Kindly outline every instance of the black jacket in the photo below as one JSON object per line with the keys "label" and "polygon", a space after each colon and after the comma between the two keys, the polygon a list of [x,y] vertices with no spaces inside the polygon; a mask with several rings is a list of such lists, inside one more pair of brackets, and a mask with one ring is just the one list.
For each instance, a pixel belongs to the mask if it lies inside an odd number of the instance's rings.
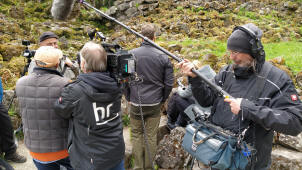
{"label": "black jacket", "polygon": [[[141,47],[134,49],[130,51],[136,58],[137,62],[136,66],[136,71],[139,77],[143,78],[143,82],[139,85],[139,90],[142,104],[154,104],[158,103],[163,102],[167,99],[171,91],[174,82],[173,67],[167,55],[157,49],[146,42],[143,42]],[[127,100],[133,103],[139,104],[137,90],[137,86],[130,86],[126,91],[125,95]]]}
{"label": "black jacket", "polygon": [[258,98],[254,96],[259,90],[256,81],[257,73],[251,73],[250,75],[240,78],[234,75],[234,71],[228,71],[227,67],[222,69],[215,78],[215,83],[220,86],[233,97],[238,98],[243,98],[241,105],[241,112],[235,117],[231,111],[229,104],[223,101],[224,99],[197,78],[190,79],[192,86],[193,95],[202,106],[209,106],[213,105],[210,120],[213,123],[236,133],[241,132],[245,128],[250,126],[245,136],[244,140],[253,145],[254,145],[257,150],[257,161],[255,167],[257,170],[270,168],[273,135],[273,131],[275,131],[291,135],[298,135],[302,130],[302,105],[292,81],[286,73],[273,66],[271,70],[266,78],[263,90]]}
{"label": "black jacket", "polygon": [[96,170],[100,169],[105,170],[110,169],[118,164],[124,157],[124,153],[125,149],[121,119],[121,90],[116,81],[109,76],[109,73],[99,72],[91,72],[93,73],[81,74],[76,81],[64,87],[61,97],[55,104],[55,107],[58,114],[63,117],[71,120],[68,139],[71,164],[77,170],[87,169],[88,170]]}

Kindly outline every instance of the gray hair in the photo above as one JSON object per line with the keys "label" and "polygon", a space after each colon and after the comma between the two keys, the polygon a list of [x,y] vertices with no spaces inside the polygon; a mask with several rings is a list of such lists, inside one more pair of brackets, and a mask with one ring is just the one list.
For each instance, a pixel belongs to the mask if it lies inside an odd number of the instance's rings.
{"label": "gray hair", "polygon": [[103,47],[100,45],[93,42],[87,42],[81,50],[80,53],[81,57],[85,60],[85,64],[84,66],[86,70],[86,71],[97,72],[102,72],[106,71],[107,67],[107,55]]}
{"label": "gray hair", "polygon": [[153,40],[155,35],[155,28],[153,24],[147,24],[143,25],[141,32],[142,35],[145,36],[151,40]]}

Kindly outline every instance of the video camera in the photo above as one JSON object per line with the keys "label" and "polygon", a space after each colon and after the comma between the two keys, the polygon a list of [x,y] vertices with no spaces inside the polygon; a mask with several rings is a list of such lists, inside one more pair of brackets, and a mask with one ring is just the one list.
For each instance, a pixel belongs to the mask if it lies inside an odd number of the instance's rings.
{"label": "video camera", "polygon": [[22,40],[22,45],[26,46],[26,48],[23,53],[23,56],[27,58],[28,59],[32,58],[33,57],[34,57],[36,51],[34,50],[29,50],[28,46],[30,45],[30,41],[26,40]]}
{"label": "video camera", "polygon": [[110,73],[111,77],[115,78],[120,84],[124,81],[126,81],[133,80],[136,72],[136,63],[133,55],[126,50],[123,50],[120,45],[116,44],[111,44],[105,43],[106,38],[103,34],[103,33],[97,31],[97,29],[94,29],[88,33],[88,37],[89,36],[91,40],[93,40],[95,36],[101,40],[102,41],[101,45],[105,50],[107,54],[107,69]]}

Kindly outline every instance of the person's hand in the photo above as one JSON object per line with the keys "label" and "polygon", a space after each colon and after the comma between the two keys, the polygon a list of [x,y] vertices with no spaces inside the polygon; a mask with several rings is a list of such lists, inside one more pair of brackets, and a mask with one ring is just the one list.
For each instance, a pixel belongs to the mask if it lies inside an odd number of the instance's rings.
{"label": "person's hand", "polygon": [[181,69],[183,75],[189,76],[194,78],[195,76],[196,78],[196,73],[195,75],[192,71],[193,68],[195,68],[194,64],[189,61],[190,60],[184,59],[183,61],[177,64],[177,67]]}
{"label": "person's hand", "polygon": [[73,65],[72,61],[67,57],[66,56],[65,64],[70,67],[74,66]]}
{"label": "person's hand", "polygon": [[229,103],[231,108],[232,113],[236,115],[238,115],[239,111],[241,110],[240,106],[241,104],[242,98],[235,98],[229,99],[231,98],[228,98],[224,99],[224,101]]}

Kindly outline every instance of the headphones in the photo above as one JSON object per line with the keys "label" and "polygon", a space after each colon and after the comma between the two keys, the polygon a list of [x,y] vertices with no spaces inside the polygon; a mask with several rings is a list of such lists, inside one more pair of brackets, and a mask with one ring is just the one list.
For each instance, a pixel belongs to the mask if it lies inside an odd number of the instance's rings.
{"label": "headphones", "polygon": [[232,33],[233,32],[237,30],[240,30],[244,32],[252,38],[249,42],[251,46],[252,50],[252,55],[255,59],[259,58],[256,56],[264,56],[260,58],[264,58],[265,56],[265,51],[263,50],[263,46],[260,39],[255,35],[255,33],[248,28],[243,26],[237,26],[233,29]]}

